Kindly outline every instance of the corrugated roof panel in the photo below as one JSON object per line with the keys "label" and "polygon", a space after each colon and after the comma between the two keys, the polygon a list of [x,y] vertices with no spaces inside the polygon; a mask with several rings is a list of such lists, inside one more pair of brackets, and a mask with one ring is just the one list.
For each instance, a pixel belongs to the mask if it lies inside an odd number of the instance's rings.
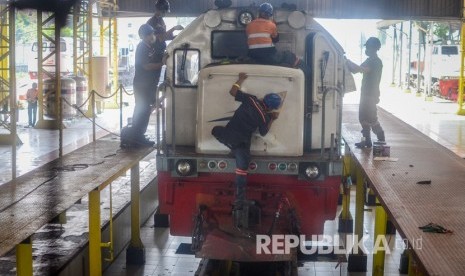
{"label": "corrugated roof panel", "polygon": [[[460,18],[462,9],[462,1],[456,0],[290,0],[284,2],[289,4],[295,4],[299,10],[304,10],[315,17],[328,18],[392,19],[439,18]],[[214,0],[170,0],[171,6],[171,16],[195,16],[215,7]],[[118,3],[120,11],[153,13],[155,0],[119,0]],[[258,1],[250,0],[232,0],[233,6],[247,6],[252,5]],[[277,8],[283,4],[284,0],[267,0]]]}

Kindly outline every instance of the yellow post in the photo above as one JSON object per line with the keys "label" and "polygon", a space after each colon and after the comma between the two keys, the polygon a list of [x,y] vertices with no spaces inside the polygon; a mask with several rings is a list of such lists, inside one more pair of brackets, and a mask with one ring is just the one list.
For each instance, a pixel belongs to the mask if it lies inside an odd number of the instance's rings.
{"label": "yellow post", "polygon": [[[350,192],[349,183],[345,183],[343,186],[344,192],[343,190],[342,204],[342,208],[341,217],[344,219],[349,219],[350,217],[350,212],[349,208],[350,200]],[[350,154],[346,151],[346,152],[343,158],[343,175],[345,179],[349,179],[350,177],[350,159],[351,161]]]}
{"label": "yellow post", "polygon": [[105,52],[104,49],[104,41],[105,31],[108,29],[104,26],[105,22],[105,20],[103,17],[100,22],[100,40],[99,39],[100,45],[100,55],[102,55],[103,56]]}
{"label": "yellow post", "polygon": [[411,276],[423,276],[423,274],[419,269],[413,257],[413,255],[411,250],[409,250],[409,258],[408,271],[408,275]]}
{"label": "yellow post", "polygon": [[33,275],[33,269],[32,246],[32,242],[30,237],[25,240],[16,246],[16,263],[17,275],[20,276],[28,276]]}
{"label": "yellow post", "polygon": [[[363,243],[363,234],[364,212],[364,178],[362,170],[360,167],[356,166],[355,168],[356,186],[355,215],[354,238],[356,239],[355,244]],[[363,248],[354,248],[356,251],[351,252],[348,257],[348,268],[347,268],[349,272],[367,272],[367,256],[363,250],[360,250]]]}
{"label": "yellow post", "polygon": [[416,268],[415,270],[415,264],[413,260],[413,255],[410,250],[408,256],[409,256],[408,273],[409,276],[413,276],[417,273],[415,273]]}
{"label": "yellow post", "polygon": [[126,262],[129,264],[145,264],[145,249],[140,237],[140,186],[139,167],[139,163],[131,168],[131,240],[126,252]]}
{"label": "yellow post", "polygon": [[111,35],[109,39],[110,39],[111,43],[111,53],[110,57],[113,74],[112,83],[111,87],[110,94],[115,93],[115,95],[105,103],[105,108],[110,109],[119,109],[118,100],[118,93],[116,93],[119,86],[118,84],[119,80],[118,72],[119,68],[118,61],[118,44],[117,21],[117,17],[113,17],[109,19],[109,25]]}
{"label": "yellow post", "polygon": [[[88,47],[87,58],[88,59],[87,68],[88,84],[89,92],[90,94],[90,91],[93,87],[92,66],[92,59],[93,55],[92,51],[93,43],[92,39],[92,35],[87,35],[87,43]],[[93,0],[89,0],[88,3],[89,6],[87,12],[87,31],[91,34],[92,34],[93,30],[93,4],[96,2]],[[87,117],[95,117],[95,108],[92,102],[90,102],[88,108],[88,110],[86,114]]]}
{"label": "yellow post", "polygon": [[8,97],[9,93],[10,80],[9,73],[10,72],[9,68],[9,60],[10,56],[9,51],[10,47],[9,38],[9,29],[8,6],[4,5],[0,5],[1,12],[2,18],[0,23],[1,27],[0,52],[0,68],[1,66],[0,75],[1,82],[0,85],[0,101]]}
{"label": "yellow post", "polygon": [[458,97],[457,101],[459,108],[457,112],[458,115],[465,115],[465,111],[463,107],[464,87],[465,78],[464,77],[464,73],[465,67],[464,69],[465,63],[465,22],[462,22],[461,31],[461,56],[460,61],[461,59],[460,65],[460,69],[459,88]]}
{"label": "yellow post", "polygon": [[[111,91],[116,91],[116,90],[119,86],[118,81],[119,83],[118,74],[118,70],[119,66],[118,61],[118,33],[117,28],[118,30],[117,22],[117,18],[113,16],[112,21],[112,25],[113,29],[112,36],[112,57],[113,73],[114,71],[113,78],[113,90]],[[117,103],[116,100],[117,100],[117,96],[115,96],[115,103]]]}
{"label": "yellow post", "polygon": [[388,246],[386,238],[386,234],[387,214],[377,199],[376,201],[377,203],[375,214],[374,242],[373,261],[372,271],[372,275],[375,276],[379,275],[380,276],[384,275],[384,269],[385,253]]}
{"label": "yellow post", "polygon": [[[55,14],[47,13],[41,11],[37,11],[37,37],[38,41],[37,46],[37,59],[38,61],[37,74],[39,93],[38,101],[39,109],[39,116],[35,128],[42,129],[60,129],[59,142],[62,141],[62,133],[60,117],[59,113],[60,111],[61,82],[59,77],[60,73],[60,32],[56,29],[55,25],[49,23],[54,22]],[[53,103],[56,118],[45,120],[43,116],[44,114],[44,101],[50,100],[47,95],[43,95],[44,83],[46,79],[55,80],[54,85],[55,89],[54,94],[55,102]],[[51,46],[50,53],[44,53],[43,51],[44,51]],[[50,97],[52,90],[47,92]],[[61,157],[61,149],[59,154]]]}
{"label": "yellow post", "polygon": [[89,271],[90,275],[97,276],[102,274],[102,269],[101,246],[101,232],[100,223],[101,225],[100,216],[100,191],[96,189],[89,193]]}
{"label": "yellow post", "polygon": [[364,181],[363,174],[361,168],[357,167],[356,168],[356,202],[354,234],[359,240],[362,239],[363,235],[364,211]]}
{"label": "yellow post", "polygon": [[343,158],[343,177],[345,181],[342,181],[341,185],[342,189],[342,209],[341,214],[339,218],[339,223],[338,232],[345,233],[353,233],[353,220],[352,216],[350,212],[350,196],[351,174],[350,168],[351,159],[349,150],[347,146],[346,147],[345,154]]}
{"label": "yellow post", "polygon": [[131,169],[131,245],[138,247],[143,247],[140,237],[140,193],[139,170],[139,163]]}

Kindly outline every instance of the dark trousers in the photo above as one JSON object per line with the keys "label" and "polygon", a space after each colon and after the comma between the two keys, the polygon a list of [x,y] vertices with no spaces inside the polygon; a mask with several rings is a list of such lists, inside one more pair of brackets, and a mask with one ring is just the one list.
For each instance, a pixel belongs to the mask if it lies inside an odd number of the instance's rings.
{"label": "dark trousers", "polygon": [[372,99],[361,99],[359,107],[359,121],[362,127],[362,134],[369,142],[371,139],[371,129],[377,136],[378,140],[385,141],[384,132],[378,120],[377,113],[377,101]]}
{"label": "dark trousers", "polygon": [[289,51],[277,51],[275,47],[266,47],[268,48],[263,48],[249,49],[248,55],[257,62],[261,64],[272,65],[280,65],[295,68],[299,68],[303,70],[306,75],[309,71],[305,63],[301,60],[293,53]]}
{"label": "dark trousers", "polygon": [[28,102],[28,116],[29,126],[34,126],[36,122],[37,114],[37,106],[38,106],[37,102],[33,103]]}
{"label": "dark trousers", "polygon": [[250,145],[242,144],[232,149],[234,153],[236,161],[236,172],[235,170],[236,175],[235,179],[236,191],[236,202],[244,202],[246,199],[247,174],[250,161]]}
{"label": "dark trousers", "polygon": [[231,149],[235,157],[236,163],[236,175],[235,179],[236,193],[236,202],[244,202],[246,199],[247,173],[250,161],[250,142],[244,140],[246,139],[241,139],[240,135],[230,130],[225,127],[219,126],[215,126],[212,131],[212,135],[220,142],[224,144]]}
{"label": "dark trousers", "polygon": [[134,86],[135,106],[133,116],[133,121],[132,125],[133,129],[133,134],[135,139],[140,139],[144,138],[144,135],[147,129],[150,117],[151,111],[151,105],[155,96],[156,91],[156,87],[138,87]]}

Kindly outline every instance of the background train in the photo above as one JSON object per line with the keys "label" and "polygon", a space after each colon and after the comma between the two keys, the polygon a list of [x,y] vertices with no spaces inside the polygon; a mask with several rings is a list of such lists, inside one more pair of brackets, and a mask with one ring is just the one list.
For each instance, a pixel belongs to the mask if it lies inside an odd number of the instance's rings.
{"label": "background train", "polygon": [[[259,234],[300,234],[308,236],[323,233],[324,222],[335,218],[342,170],[340,149],[341,135],[342,100],[344,93],[356,90],[353,78],[345,67],[343,49],[328,32],[311,17],[302,12],[275,8],[273,20],[277,23],[280,40],[276,44],[277,50],[290,50],[305,61],[312,70],[307,76],[299,69],[268,65],[252,64],[247,58],[246,24],[257,15],[257,7],[236,7],[209,11],[197,18],[180,33],[166,48],[170,57],[167,63],[166,78],[159,91],[161,110],[158,114],[157,138],[159,147],[157,162],[160,212],[169,215],[171,235],[192,236],[192,246],[198,257],[239,261],[271,261],[290,260],[293,254],[256,254],[254,235]],[[249,167],[247,198],[256,202],[246,231],[234,228],[231,212],[234,199],[234,181],[235,159],[228,155],[229,149],[221,144],[210,134],[214,126],[228,123],[217,120],[230,116],[239,105],[227,92],[236,80],[239,72],[246,72],[249,76],[241,89],[260,98],[270,92],[287,92],[279,118],[265,137],[255,135],[252,139],[252,160]]]}

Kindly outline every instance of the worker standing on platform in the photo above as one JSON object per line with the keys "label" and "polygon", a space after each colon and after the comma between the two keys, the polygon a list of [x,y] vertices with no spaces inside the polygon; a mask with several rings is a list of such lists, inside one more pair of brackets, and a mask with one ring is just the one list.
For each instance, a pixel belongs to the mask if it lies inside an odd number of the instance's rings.
{"label": "worker standing on platform", "polygon": [[135,74],[133,87],[134,87],[135,104],[132,128],[128,138],[134,146],[153,146],[155,142],[146,139],[144,135],[147,129],[151,112],[151,106],[155,101],[156,92],[162,67],[165,63],[167,58],[164,54],[166,47],[164,40],[164,31],[161,27],[154,30],[149,24],[143,24],[139,29],[139,35],[142,40],[137,47],[135,57]]}
{"label": "worker standing on platform", "polygon": [[236,159],[236,176],[235,180],[236,190],[236,199],[234,205],[234,210],[237,211],[237,215],[241,216],[244,205],[246,202],[246,191],[247,177],[250,158],[250,152],[252,133],[258,129],[261,136],[265,136],[268,132],[271,126],[272,122],[278,118],[279,112],[270,112],[281,105],[281,97],[275,93],[270,93],[265,96],[263,100],[259,100],[254,96],[240,91],[242,83],[249,77],[244,73],[239,73],[239,78],[232,86],[229,92],[241,104],[229,122],[225,127],[221,126],[215,126],[212,130],[212,135],[220,142],[230,148]]}
{"label": "worker standing on platform", "polygon": [[372,148],[371,129],[377,136],[378,142],[385,143],[385,134],[378,120],[377,113],[377,104],[379,103],[380,91],[379,86],[381,78],[383,65],[381,59],[378,57],[377,52],[381,46],[379,39],[371,36],[365,43],[365,54],[369,57],[360,66],[347,59],[346,63],[349,69],[353,73],[363,73],[360,102],[359,105],[359,120],[362,127],[362,141],[355,144],[356,147],[361,148]]}
{"label": "worker standing on platform", "polygon": [[258,18],[252,21],[247,25],[246,30],[248,46],[248,54],[252,59],[261,64],[278,65],[282,65],[294,68],[300,68],[306,73],[309,71],[306,67],[305,63],[293,53],[289,51],[277,51],[274,44],[279,41],[279,36],[276,24],[271,19],[273,15],[273,6],[269,3],[264,3],[259,6],[259,14]]}
{"label": "worker standing on platform", "polygon": [[160,27],[164,29],[165,35],[164,40],[171,40],[175,37],[174,36],[173,32],[177,30],[183,30],[183,26],[179,25],[174,26],[174,27],[169,30],[166,30],[166,25],[162,17],[166,15],[165,14],[170,12],[170,5],[168,1],[166,0],[157,0],[155,6],[155,12],[153,16],[146,22],[155,29],[158,27]]}
{"label": "worker standing on platform", "polygon": [[[179,30],[184,30],[183,26],[177,25],[170,29],[166,31],[166,25],[163,18],[166,14],[170,12],[170,3],[166,0],[156,0],[155,7],[155,12],[153,16],[146,22],[155,29],[160,28],[164,30],[164,41],[174,40],[174,31]],[[182,72],[182,66],[177,66],[177,70],[176,74],[179,78],[178,82],[185,82],[184,72]],[[177,59],[181,58],[178,55]],[[165,46],[166,48],[166,42],[164,42]],[[179,60],[176,62],[180,62]]]}
{"label": "worker standing on platform", "polygon": [[38,95],[38,87],[37,83],[32,83],[32,88],[28,89],[26,95],[26,99],[28,103],[28,126],[30,127],[34,127],[36,122],[37,115]]}

